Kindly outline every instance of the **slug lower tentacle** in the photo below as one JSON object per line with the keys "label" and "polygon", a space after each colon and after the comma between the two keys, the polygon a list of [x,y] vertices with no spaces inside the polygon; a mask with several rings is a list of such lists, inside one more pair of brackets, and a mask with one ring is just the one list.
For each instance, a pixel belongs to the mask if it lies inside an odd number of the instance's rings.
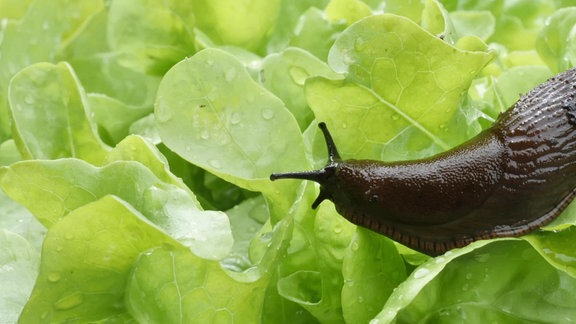
{"label": "slug lower tentacle", "polygon": [[320,195],[313,204],[314,209],[325,199],[331,200],[339,213],[353,223],[374,230],[416,250],[432,255],[438,255],[450,249],[464,246],[476,240],[523,235],[549,223],[557,217],[576,196],[576,69],[571,69],[548,80],[530,91],[499,117],[492,127],[459,146],[430,158],[392,163],[369,160],[341,160],[331,136],[324,123],[319,123],[328,147],[329,163],[321,170],[270,175],[271,180],[290,178],[317,181],[321,187]]}

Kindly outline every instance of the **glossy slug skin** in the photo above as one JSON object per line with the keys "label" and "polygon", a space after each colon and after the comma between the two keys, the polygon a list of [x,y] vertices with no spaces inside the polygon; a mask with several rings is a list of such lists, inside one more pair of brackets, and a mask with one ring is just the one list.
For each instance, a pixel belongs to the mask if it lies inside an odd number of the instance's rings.
{"label": "glossy slug skin", "polygon": [[426,159],[391,163],[371,160],[341,160],[330,135],[324,124],[319,124],[326,138],[330,157],[328,165],[322,170],[271,175],[271,179],[292,178],[312,180],[321,184],[321,192],[313,207],[325,199],[333,201],[338,212],[353,223],[374,230],[418,251],[432,255],[438,255],[450,249],[464,246],[476,240],[523,235],[549,223],[559,215],[575,196],[576,180],[576,69],[571,69],[550,79],[529,92],[498,118],[493,126],[472,139],[450,150]]}

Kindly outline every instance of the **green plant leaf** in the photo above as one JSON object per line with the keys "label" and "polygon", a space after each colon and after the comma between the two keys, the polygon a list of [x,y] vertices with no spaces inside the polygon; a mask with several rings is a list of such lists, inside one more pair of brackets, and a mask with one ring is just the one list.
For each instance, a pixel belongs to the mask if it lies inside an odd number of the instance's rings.
{"label": "green plant leaf", "polygon": [[90,115],[85,95],[71,67],[65,63],[55,65],[47,63],[38,63],[24,69],[15,75],[10,83],[9,92],[9,101],[12,114],[14,135],[17,140],[19,150],[23,157],[41,159],[54,159],[66,157],[76,157],[97,164],[101,163],[107,152],[107,148],[100,140],[96,133],[95,126],[88,117]]}
{"label": "green plant leaf", "polygon": [[239,46],[255,52],[262,52],[263,43],[273,28],[280,13],[279,11],[281,3],[281,0],[241,0],[232,2],[224,0],[199,0],[194,2],[194,11],[202,14],[196,15],[198,27],[218,44],[223,44]]}
{"label": "green plant leaf", "polygon": [[[445,149],[456,144],[447,142],[450,132],[446,126],[457,110],[462,93],[467,90],[473,78],[494,57],[493,53],[462,51],[451,46],[426,32],[413,22],[403,17],[393,15],[370,16],[351,26],[339,37],[330,53],[329,64],[338,72],[347,73],[347,82],[333,81],[320,78],[311,79],[306,86],[307,99],[318,120],[327,122],[336,139],[341,153],[346,157],[388,159],[398,159],[415,158],[410,153],[400,156],[391,150],[413,152],[421,156]],[[383,145],[392,143],[385,150]]]}
{"label": "green plant leaf", "polygon": [[191,248],[194,253],[206,258],[219,259],[227,255],[232,245],[232,239],[227,216],[221,211],[202,211],[195,198],[188,190],[181,189],[179,185],[164,182],[141,163],[133,161],[117,161],[102,167],[96,167],[78,159],[61,159],[52,161],[40,160],[19,162],[10,166],[0,169],[0,186],[8,196],[24,205],[47,227],[51,227],[77,208],[111,194],[119,197],[128,202],[154,223],[183,244]]}
{"label": "green plant leaf", "polygon": [[176,249],[169,247],[159,247],[141,254],[134,266],[131,274],[126,301],[130,311],[139,321],[155,323],[172,322],[186,323],[197,322],[233,322],[237,321],[256,322],[261,318],[266,288],[273,276],[268,270],[277,264],[288,245],[292,222],[288,219],[283,219],[275,228],[268,251],[259,264],[241,273],[225,272],[218,263],[201,259],[183,249]]}
{"label": "green plant leaf", "polygon": [[104,8],[104,2],[100,0],[82,2],[63,0],[56,0],[49,3],[44,1],[35,1],[31,2],[21,20],[17,21],[7,21],[0,29],[0,76],[0,142],[10,136],[9,113],[7,103],[8,93],[8,86],[11,78],[21,69],[33,63],[40,62],[54,62],[57,56],[78,34],[91,19]]}
{"label": "green plant leaf", "polygon": [[[280,100],[253,81],[243,66],[230,55],[220,50],[208,49],[200,52],[193,57],[179,63],[166,74],[160,85],[155,110],[155,115],[159,132],[165,144],[188,161],[226,180],[246,189],[263,192],[283,214],[287,212],[292,202],[290,193],[294,194],[298,183],[289,181],[272,184],[268,178],[271,173],[290,170],[307,169],[308,164],[304,155],[304,146],[295,120]],[[288,149],[291,155],[284,159],[277,158]],[[260,140],[255,141],[253,136],[260,136]]]}
{"label": "green plant leaf", "polygon": [[262,61],[262,82],[265,87],[281,99],[297,120],[301,130],[305,130],[314,118],[312,111],[309,108],[305,98],[303,88],[307,79],[313,76],[323,76],[330,79],[341,79],[344,77],[334,72],[323,62],[309,53],[299,48],[289,48],[282,52],[269,55]]}
{"label": "green plant leaf", "polygon": [[162,75],[173,65],[185,57],[195,52],[193,27],[195,22],[192,5],[184,2],[176,1],[128,0],[124,1],[113,1],[111,5],[108,27],[108,37],[112,48],[120,55],[119,62],[124,65],[138,71],[158,75]]}
{"label": "green plant leaf", "polygon": [[0,265],[0,282],[2,282],[2,289],[0,292],[0,322],[7,323],[15,323],[24,306],[27,302],[33,287],[34,280],[38,274],[39,254],[37,250],[25,239],[19,235],[0,228]]}
{"label": "green plant leaf", "polygon": [[536,39],[536,48],[541,57],[549,66],[553,73],[558,73],[567,69],[575,65],[576,61],[576,46],[572,45],[576,39],[576,8],[564,8],[557,11],[549,17],[546,24],[539,33]]}
{"label": "green plant leaf", "polygon": [[357,229],[356,236],[350,245],[345,256],[342,271],[344,279],[344,285],[342,289],[342,304],[344,317],[347,323],[365,323],[377,315],[396,286],[406,279],[406,271],[402,259],[391,240],[376,233],[362,228]]}
{"label": "green plant leaf", "polygon": [[60,322],[72,319],[83,322],[97,321],[127,313],[124,303],[125,289],[131,268],[139,254],[151,248],[162,245],[179,246],[179,244],[150,223],[128,204],[113,196],[106,196],[101,199],[85,205],[75,210],[50,228],[44,243],[39,275],[30,298],[18,321],[27,323],[36,322]]}
{"label": "green plant leaf", "polygon": [[574,321],[576,303],[572,292],[576,287],[576,280],[565,272],[556,269],[543,259],[527,242],[520,240],[500,240],[496,241],[478,241],[462,249],[447,253],[443,256],[432,259],[415,270],[407,280],[398,286],[377,318],[382,323],[397,322],[451,322],[469,319],[480,322],[489,322],[493,321],[511,323],[540,322],[557,322]]}

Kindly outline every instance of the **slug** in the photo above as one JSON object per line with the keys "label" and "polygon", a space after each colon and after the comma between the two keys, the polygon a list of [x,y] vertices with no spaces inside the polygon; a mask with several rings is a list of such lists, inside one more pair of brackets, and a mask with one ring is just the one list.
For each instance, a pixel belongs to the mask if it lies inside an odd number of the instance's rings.
{"label": "slug", "polygon": [[491,128],[485,130],[470,140],[450,150],[431,157],[412,161],[388,162],[369,160],[342,160],[325,123],[319,124],[328,148],[329,162],[322,170],[271,174],[271,180],[288,178],[310,180],[320,183],[320,194],[311,206],[315,208],[325,199],[332,201],[340,214],[353,223],[382,234],[415,250],[435,256],[454,248],[463,247],[476,240],[525,235],[553,221],[576,196],[576,67],[560,74],[539,85],[520,98],[510,109],[500,114]]}

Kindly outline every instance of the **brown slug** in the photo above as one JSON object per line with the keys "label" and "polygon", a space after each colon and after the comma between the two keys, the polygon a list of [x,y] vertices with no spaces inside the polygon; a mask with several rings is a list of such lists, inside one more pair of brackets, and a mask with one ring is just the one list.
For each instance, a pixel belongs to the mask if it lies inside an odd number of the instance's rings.
{"label": "brown slug", "polygon": [[382,234],[413,249],[431,255],[441,254],[453,248],[462,247],[476,240],[524,235],[549,223],[559,215],[576,195],[576,67],[549,79],[524,95],[509,109],[498,117],[493,126],[470,140],[452,149],[429,158],[398,162],[385,162],[369,160],[341,160],[331,136],[324,123],[319,124],[328,147],[329,162],[322,170],[276,174],[270,175],[271,180],[286,178],[311,180],[319,183],[321,187],[319,196],[312,205],[314,209],[325,199],[331,200],[340,214],[353,223]]}

